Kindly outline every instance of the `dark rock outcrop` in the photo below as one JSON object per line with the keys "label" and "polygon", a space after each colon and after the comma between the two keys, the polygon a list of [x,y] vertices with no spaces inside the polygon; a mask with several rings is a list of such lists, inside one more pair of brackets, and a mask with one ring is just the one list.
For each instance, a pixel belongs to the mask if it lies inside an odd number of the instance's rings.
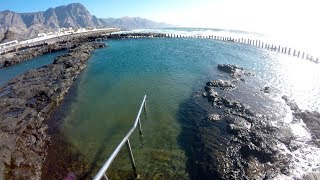
{"label": "dark rock outcrop", "polygon": [[106,37],[109,39],[121,39],[130,38],[134,36],[137,37],[165,37],[165,34],[163,33],[114,33],[116,34],[112,34]]}
{"label": "dark rock outcrop", "polygon": [[51,42],[49,43],[45,43],[45,44],[33,47],[21,48],[19,49],[15,52],[8,54],[0,56],[0,68],[3,68],[11,66],[17,64],[21,62],[41,55],[52,52],[64,50],[78,46],[82,43],[86,42],[90,42],[94,41],[98,38],[104,38],[106,37],[101,34],[103,34],[103,30],[102,32],[89,32],[91,33],[73,35],[65,36],[48,40]]}
{"label": "dark rock outcrop", "polygon": [[[208,124],[202,127],[205,122],[199,123],[199,129],[202,129],[199,142],[201,142],[204,150],[201,149],[201,156],[205,157],[205,160],[200,157],[199,164],[204,164],[204,166],[200,166],[202,172],[206,174],[205,179],[215,178],[228,179],[270,179],[279,174],[289,175],[288,166],[291,158],[278,150],[277,146],[280,142],[290,146],[292,134],[288,133],[279,127],[274,126],[270,121],[271,117],[268,113],[262,114],[255,112],[247,105],[231,98],[227,92],[231,92],[236,90],[236,84],[232,84],[230,81],[220,80],[215,80],[207,82],[204,90],[203,97],[206,98],[213,108],[206,118],[206,122],[213,124]],[[233,78],[239,78],[250,73],[246,72],[244,69],[234,65],[217,65],[220,70],[229,74]],[[220,143],[224,142],[226,146],[220,147],[213,139],[223,139]],[[210,132],[210,129],[218,128],[221,135]],[[216,150],[223,147],[226,148],[223,150]]]}
{"label": "dark rock outcrop", "polygon": [[266,86],[263,90],[264,93],[270,93],[271,91],[270,87]]}
{"label": "dark rock outcrop", "polygon": [[30,71],[12,80],[0,89],[0,142],[1,146],[0,151],[0,179],[40,179],[41,175],[41,168],[46,156],[46,144],[50,139],[46,133],[47,126],[42,122],[51,115],[50,114],[55,107],[59,104],[82,69],[86,68],[86,63],[92,50],[103,45],[91,42],[78,45],[72,49],[65,55],[58,57],[53,64]]}
{"label": "dark rock outcrop", "polygon": [[219,87],[221,89],[232,89],[236,87],[236,86],[229,81],[221,80],[213,80],[211,81],[206,83],[206,86],[213,87]]}
{"label": "dark rock outcrop", "polygon": [[218,67],[219,70],[229,74],[232,77],[236,79],[239,79],[243,81],[245,80],[242,78],[244,75],[252,75],[252,74],[246,71],[241,67],[235,66],[237,65],[225,64],[219,64]]}
{"label": "dark rock outcrop", "polygon": [[317,146],[320,147],[320,113],[316,111],[313,111],[311,112],[307,110],[304,111],[299,108],[297,104],[293,101],[289,99],[290,98],[286,96],[282,96],[282,98],[291,109],[293,112],[294,120],[298,120],[301,119],[306,125],[309,130],[310,130],[313,137],[312,139]]}

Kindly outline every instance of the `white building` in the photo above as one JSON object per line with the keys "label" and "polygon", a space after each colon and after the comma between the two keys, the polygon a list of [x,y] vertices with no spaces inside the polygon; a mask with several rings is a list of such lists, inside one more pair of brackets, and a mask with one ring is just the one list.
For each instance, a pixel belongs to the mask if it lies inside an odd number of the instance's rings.
{"label": "white building", "polygon": [[2,44],[0,44],[0,49],[1,49],[13,46],[18,44],[18,40],[14,40],[14,41],[7,42]]}
{"label": "white building", "polygon": [[46,37],[48,35],[45,33],[40,33],[39,32],[38,37]]}

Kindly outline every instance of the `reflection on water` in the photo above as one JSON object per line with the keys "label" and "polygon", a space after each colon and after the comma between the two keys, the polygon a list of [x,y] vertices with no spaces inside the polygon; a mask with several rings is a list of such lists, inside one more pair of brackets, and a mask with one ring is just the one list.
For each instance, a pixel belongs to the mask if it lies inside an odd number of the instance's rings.
{"label": "reflection on water", "polygon": [[[254,73],[269,86],[277,88],[297,101],[298,105],[305,108],[319,109],[320,79],[319,73],[320,67],[312,63],[259,50],[251,47],[225,42],[217,42],[205,39],[140,39],[136,40],[129,40],[109,41],[110,48],[97,50],[90,59],[88,66],[82,74],[73,102],[69,105],[66,116],[63,120],[61,132],[69,143],[81,154],[87,159],[90,167],[89,174],[95,174],[118,144],[132,125],[144,94],[147,94],[147,118],[142,118],[142,127],[144,134],[144,145],[141,149],[138,131],[134,133],[131,143],[138,171],[144,179],[152,178],[179,179],[189,178],[186,163],[190,154],[181,148],[181,141],[187,142],[192,140],[178,138],[182,128],[191,128],[189,123],[183,121],[184,116],[192,116],[184,105],[196,90],[200,90],[206,81],[220,75],[216,68],[217,63],[225,63],[236,64],[245,68]],[[118,178],[131,174],[131,166],[125,148],[115,160],[108,172],[111,177]],[[257,89],[263,89],[257,84]]]}

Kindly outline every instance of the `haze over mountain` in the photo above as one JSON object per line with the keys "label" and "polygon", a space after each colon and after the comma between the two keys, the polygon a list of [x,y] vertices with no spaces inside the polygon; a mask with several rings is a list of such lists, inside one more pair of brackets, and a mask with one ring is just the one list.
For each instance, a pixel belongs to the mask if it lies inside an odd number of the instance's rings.
{"label": "haze over mountain", "polygon": [[37,33],[54,31],[60,28],[67,28],[72,27],[76,28],[99,27],[97,28],[108,27],[116,27],[125,29],[144,28],[154,28],[167,27],[171,25],[163,23],[159,23],[149,20],[137,17],[110,18],[100,19],[90,13],[82,4],[78,3],[73,3],[71,4],[48,9],[44,11],[25,13],[19,13],[8,10],[0,11],[0,42],[4,42],[16,39],[23,39],[37,36]]}
{"label": "haze over mountain", "polygon": [[168,25],[170,24],[156,22],[146,19],[138,17],[124,17],[120,18],[103,18],[101,19],[105,22],[106,26],[116,27],[124,29],[129,29],[146,28],[160,28],[169,27],[173,27],[173,25]]}

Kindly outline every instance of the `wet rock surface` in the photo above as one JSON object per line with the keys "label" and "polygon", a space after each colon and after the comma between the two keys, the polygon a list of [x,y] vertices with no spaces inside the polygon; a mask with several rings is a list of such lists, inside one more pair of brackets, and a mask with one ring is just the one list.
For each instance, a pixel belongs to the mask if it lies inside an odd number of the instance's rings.
{"label": "wet rock surface", "polygon": [[46,157],[46,147],[50,139],[46,132],[47,125],[42,122],[48,118],[55,107],[59,104],[82,69],[86,68],[86,63],[91,53],[95,48],[99,48],[105,45],[93,42],[89,42],[78,45],[72,49],[66,54],[56,58],[53,64],[30,71],[12,80],[0,89],[0,142],[1,146],[0,151],[0,179],[40,179],[42,164]]}
{"label": "wet rock surface", "polygon": [[230,76],[230,77],[244,81],[243,76],[246,75],[252,75],[252,74],[246,71],[241,67],[235,65],[227,64],[220,64],[217,66],[219,70],[229,74]]}
{"label": "wet rock surface", "polygon": [[74,35],[64,36],[52,39],[49,39],[48,42],[42,45],[38,45],[33,47],[20,48],[15,52],[9,53],[4,55],[0,55],[0,68],[5,68],[17,64],[21,62],[47,53],[65,50],[79,46],[81,43],[88,42],[92,42],[96,40],[98,38],[105,38],[105,34],[104,36],[102,32],[92,32],[94,33],[90,33],[78,35]]}
{"label": "wet rock surface", "polygon": [[298,106],[294,101],[289,99],[290,98],[286,96],[282,96],[282,98],[290,108],[293,112],[294,120],[298,121],[300,119],[304,122],[309,130],[310,130],[313,137],[312,139],[317,146],[320,147],[320,113],[315,111],[301,110]]}
{"label": "wet rock surface", "polygon": [[[194,117],[189,120],[196,128],[192,129],[192,132],[187,132],[188,136],[194,132],[194,138],[196,142],[192,147],[192,152],[189,152],[192,157],[189,163],[189,166],[192,179],[270,179],[282,177],[290,177],[293,168],[295,168],[292,162],[298,160],[294,157],[292,152],[300,151],[301,144],[297,144],[290,128],[282,122],[286,115],[286,103],[269,98],[269,93],[266,93],[259,88],[252,88],[256,85],[250,85],[251,81],[247,80],[244,82],[238,81],[239,77],[251,74],[240,67],[232,65],[218,65],[219,69],[229,74],[231,79],[230,83],[218,83],[221,82],[228,82],[228,80],[220,80],[218,79],[207,82],[202,93],[203,98],[195,99],[192,104],[197,104],[197,107],[191,108],[190,116]],[[317,113],[311,116],[309,112],[299,113],[300,117],[306,116],[314,118],[319,117]],[[246,92],[249,97],[243,98],[241,92]],[[290,103],[295,111],[299,108],[295,104]],[[239,71],[246,72],[238,76]],[[190,148],[190,144],[185,147]],[[284,146],[287,152],[283,150]]]}
{"label": "wet rock surface", "polygon": [[114,33],[116,34],[111,34],[106,37],[109,39],[118,39],[135,38],[145,38],[149,37],[147,38],[156,37],[165,37],[165,34],[161,33]]}

